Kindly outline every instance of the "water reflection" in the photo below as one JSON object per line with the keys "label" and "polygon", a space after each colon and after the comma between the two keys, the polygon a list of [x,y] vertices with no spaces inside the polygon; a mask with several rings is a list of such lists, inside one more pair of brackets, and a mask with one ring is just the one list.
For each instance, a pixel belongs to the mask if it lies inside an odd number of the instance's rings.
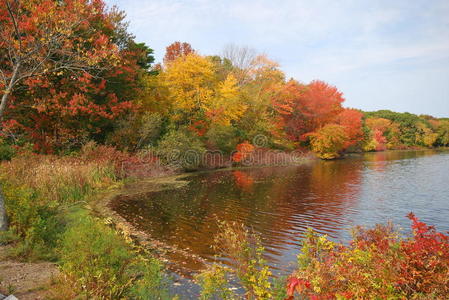
{"label": "water reflection", "polygon": [[[327,162],[319,161],[300,166],[260,168],[203,173],[189,178],[189,184],[181,188],[156,192],[143,193],[135,197],[118,197],[112,207],[137,227],[149,233],[155,238],[209,260],[216,254],[211,247],[217,229],[216,220],[239,221],[262,235],[262,241],[267,250],[267,258],[273,268],[286,272],[291,268],[288,263],[296,261],[300,239],[308,226],[337,239],[348,239],[347,230],[354,224],[371,224],[391,219],[400,223],[406,221],[404,217],[408,211],[413,210],[419,215],[436,225],[449,223],[441,214],[448,213],[449,181],[443,184],[441,180],[449,167],[449,154],[432,151],[399,151],[358,155],[346,159]],[[197,261],[174,256],[190,270],[195,271],[204,266]],[[427,191],[424,200],[419,192],[423,189]],[[431,209],[429,204],[429,198],[433,201]],[[420,200],[427,204],[422,208]]]}

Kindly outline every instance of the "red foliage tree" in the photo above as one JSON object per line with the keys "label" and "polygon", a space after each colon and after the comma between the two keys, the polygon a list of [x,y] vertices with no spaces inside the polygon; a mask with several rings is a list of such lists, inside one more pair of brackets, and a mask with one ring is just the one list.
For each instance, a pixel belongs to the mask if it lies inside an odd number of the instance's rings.
{"label": "red foliage tree", "polygon": [[[15,133],[23,133],[34,143],[36,150],[43,152],[51,152],[55,149],[78,144],[88,139],[103,140],[106,132],[112,128],[112,120],[133,108],[131,100],[137,96],[138,79],[151,59],[151,50],[141,44],[135,44],[132,39],[126,32],[126,27],[122,22],[124,14],[115,10],[107,11],[102,0],[89,1],[71,0],[62,3],[55,1],[36,0],[25,2],[12,2],[6,7],[0,7],[0,44],[0,60],[3,64],[0,68],[3,79],[7,78],[20,88],[11,93],[13,89],[5,91],[9,98],[8,112],[5,119],[10,125],[13,120]],[[6,55],[5,49],[11,49],[12,57]],[[18,31],[22,39],[16,39]],[[14,78],[14,69],[18,72]],[[55,34],[55,39],[49,38]]]}
{"label": "red foliage tree", "polygon": [[179,57],[189,55],[187,54],[193,53],[195,52],[189,43],[176,41],[170,45],[166,47],[166,53],[164,57],[164,63],[166,64],[174,60]]}

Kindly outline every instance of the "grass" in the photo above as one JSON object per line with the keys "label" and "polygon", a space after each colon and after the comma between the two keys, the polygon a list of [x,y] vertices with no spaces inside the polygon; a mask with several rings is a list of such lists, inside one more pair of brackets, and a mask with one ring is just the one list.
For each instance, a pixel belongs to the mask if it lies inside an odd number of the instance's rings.
{"label": "grass", "polygon": [[55,293],[55,299],[67,299],[67,294],[70,290],[72,295],[82,296],[88,299],[170,299],[166,289],[167,281],[160,263],[142,250],[138,249],[100,219],[90,215],[87,204],[100,192],[120,186],[122,182],[122,175],[117,162],[127,155],[107,147],[88,144],[76,155],[61,157],[49,155],[38,155],[28,152],[20,153],[9,161],[3,162],[0,166],[0,180],[5,198],[5,203],[10,223],[10,231],[0,234],[0,242],[14,244],[9,254],[19,260],[31,261],[44,260],[57,262],[62,272],[61,283]]}

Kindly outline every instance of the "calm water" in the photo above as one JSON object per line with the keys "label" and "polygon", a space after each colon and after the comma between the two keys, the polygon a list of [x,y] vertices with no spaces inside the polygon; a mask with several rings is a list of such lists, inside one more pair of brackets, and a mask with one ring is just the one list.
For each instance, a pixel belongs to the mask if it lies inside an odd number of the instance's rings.
{"label": "calm water", "polygon": [[[138,196],[117,198],[112,207],[138,228],[149,233],[155,238],[195,256],[211,261],[216,254],[211,247],[217,228],[216,219],[242,222],[260,234],[267,251],[267,258],[274,270],[281,273],[289,272],[293,268],[299,248],[299,242],[308,226],[337,240],[348,240],[350,228],[355,225],[370,225],[391,220],[407,231],[410,224],[406,216],[411,210],[424,221],[434,225],[441,231],[449,231],[449,152],[430,151],[401,151],[363,154],[336,161],[318,161],[300,166],[259,168],[203,173],[188,177],[188,184],[184,187],[156,192],[142,192]],[[175,264],[184,266],[188,271],[196,271],[204,265],[197,260],[180,255],[172,255]]]}

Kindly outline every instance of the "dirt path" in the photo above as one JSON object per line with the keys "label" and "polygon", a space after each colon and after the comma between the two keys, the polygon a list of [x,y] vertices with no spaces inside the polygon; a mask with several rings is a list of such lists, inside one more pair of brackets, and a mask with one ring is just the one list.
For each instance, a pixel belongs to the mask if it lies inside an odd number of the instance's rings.
{"label": "dirt path", "polygon": [[0,246],[0,293],[5,295],[14,294],[19,300],[33,300],[46,299],[49,294],[48,290],[54,281],[59,272],[55,264],[47,262],[31,263],[26,263],[13,261],[6,258],[8,247]]}

